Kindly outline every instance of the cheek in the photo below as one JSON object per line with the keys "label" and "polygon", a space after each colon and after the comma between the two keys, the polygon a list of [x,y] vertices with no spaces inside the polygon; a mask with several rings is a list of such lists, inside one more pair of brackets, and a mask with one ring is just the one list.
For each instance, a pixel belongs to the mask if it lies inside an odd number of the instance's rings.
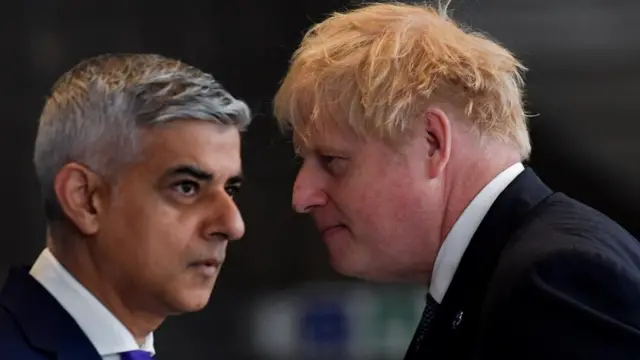
{"label": "cheek", "polygon": [[384,241],[398,241],[393,239],[419,229],[411,229],[417,221],[418,225],[427,219],[421,218],[425,212],[425,207],[422,199],[417,196],[416,183],[407,177],[396,176],[384,178],[380,176],[377,181],[362,182],[358,184],[354,183],[342,193],[342,198],[348,200],[343,203],[343,209],[354,230],[366,236]]}
{"label": "cheek", "polygon": [[385,191],[370,191],[363,195],[357,203],[354,213],[359,214],[360,226],[365,230],[383,235],[385,234],[390,235],[402,231],[401,227],[412,213],[413,204],[410,198],[402,197],[402,194],[395,195],[393,192]]}
{"label": "cheek", "polygon": [[180,259],[182,254],[189,245],[189,239],[193,238],[193,225],[181,216],[183,212],[154,197],[145,197],[121,201],[111,209],[112,214],[109,224],[109,232],[119,239],[118,244],[121,248],[135,255],[134,260],[149,265],[159,262],[170,262],[174,259]]}

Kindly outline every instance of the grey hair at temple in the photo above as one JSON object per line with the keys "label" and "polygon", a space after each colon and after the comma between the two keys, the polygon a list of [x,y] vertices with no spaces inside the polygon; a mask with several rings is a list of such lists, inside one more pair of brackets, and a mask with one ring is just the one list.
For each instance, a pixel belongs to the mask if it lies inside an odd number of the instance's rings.
{"label": "grey hair at temple", "polygon": [[119,167],[136,158],[139,153],[138,135],[139,129],[157,126],[168,122],[184,120],[199,120],[236,128],[243,132],[251,122],[251,112],[246,103],[233,97],[211,75],[180,61],[153,54],[106,54],[84,60],[62,75],[55,83],[44,107],[40,120],[34,151],[34,163],[45,204],[45,215],[50,222],[63,216],[53,188],[54,179],[58,171],[67,163],[77,162],[106,177],[115,176]]}

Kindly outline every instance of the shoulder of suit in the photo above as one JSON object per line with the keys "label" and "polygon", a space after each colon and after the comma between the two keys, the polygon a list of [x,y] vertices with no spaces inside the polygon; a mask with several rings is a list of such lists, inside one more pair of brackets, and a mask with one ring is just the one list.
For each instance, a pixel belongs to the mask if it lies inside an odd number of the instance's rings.
{"label": "shoulder of suit", "polygon": [[35,353],[31,348],[20,327],[11,314],[7,312],[4,308],[0,306],[0,354],[3,354],[1,359],[12,360],[22,359],[26,360],[35,359],[39,359],[42,357],[28,357],[32,354],[35,356]]}
{"label": "shoulder of suit", "polygon": [[608,264],[640,274],[640,242],[604,214],[561,193],[557,193],[548,198],[536,208],[528,221],[518,229],[502,251],[499,262],[496,268],[494,278],[504,286],[508,286],[529,273],[549,264],[560,264],[571,261],[588,265],[594,257],[602,260],[604,265]]}

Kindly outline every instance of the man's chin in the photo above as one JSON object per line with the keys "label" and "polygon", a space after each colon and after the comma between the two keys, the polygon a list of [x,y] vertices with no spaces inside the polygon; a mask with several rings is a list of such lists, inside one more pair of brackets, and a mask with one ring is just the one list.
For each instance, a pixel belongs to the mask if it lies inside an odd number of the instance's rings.
{"label": "man's chin", "polygon": [[177,298],[173,299],[175,301],[171,301],[171,309],[172,315],[176,315],[184,313],[198,312],[205,308],[209,302],[212,294],[212,289],[203,289],[201,290],[193,291],[183,294]]}
{"label": "man's chin", "polygon": [[363,266],[352,259],[348,259],[343,256],[336,257],[331,254],[330,257],[330,262],[333,269],[338,273],[344,276],[349,277],[365,280],[371,281],[369,272],[367,267]]}
{"label": "man's chin", "polygon": [[412,281],[408,279],[401,279],[398,274],[396,274],[384,271],[384,269],[353,261],[348,261],[353,259],[336,258],[332,256],[330,260],[333,269],[340,274],[344,276],[358,279],[370,282],[385,283],[391,283],[404,282],[411,283]]}

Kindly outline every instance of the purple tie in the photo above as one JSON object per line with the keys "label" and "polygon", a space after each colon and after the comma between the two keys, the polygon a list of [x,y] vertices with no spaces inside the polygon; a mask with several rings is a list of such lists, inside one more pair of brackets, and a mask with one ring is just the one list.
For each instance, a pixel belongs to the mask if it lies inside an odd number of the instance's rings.
{"label": "purple tie", "polygon": [[151,353],[141,350],[136,350],[132,351],[126,352],[120,354],[121,356],[121,360],[153,360]]}

